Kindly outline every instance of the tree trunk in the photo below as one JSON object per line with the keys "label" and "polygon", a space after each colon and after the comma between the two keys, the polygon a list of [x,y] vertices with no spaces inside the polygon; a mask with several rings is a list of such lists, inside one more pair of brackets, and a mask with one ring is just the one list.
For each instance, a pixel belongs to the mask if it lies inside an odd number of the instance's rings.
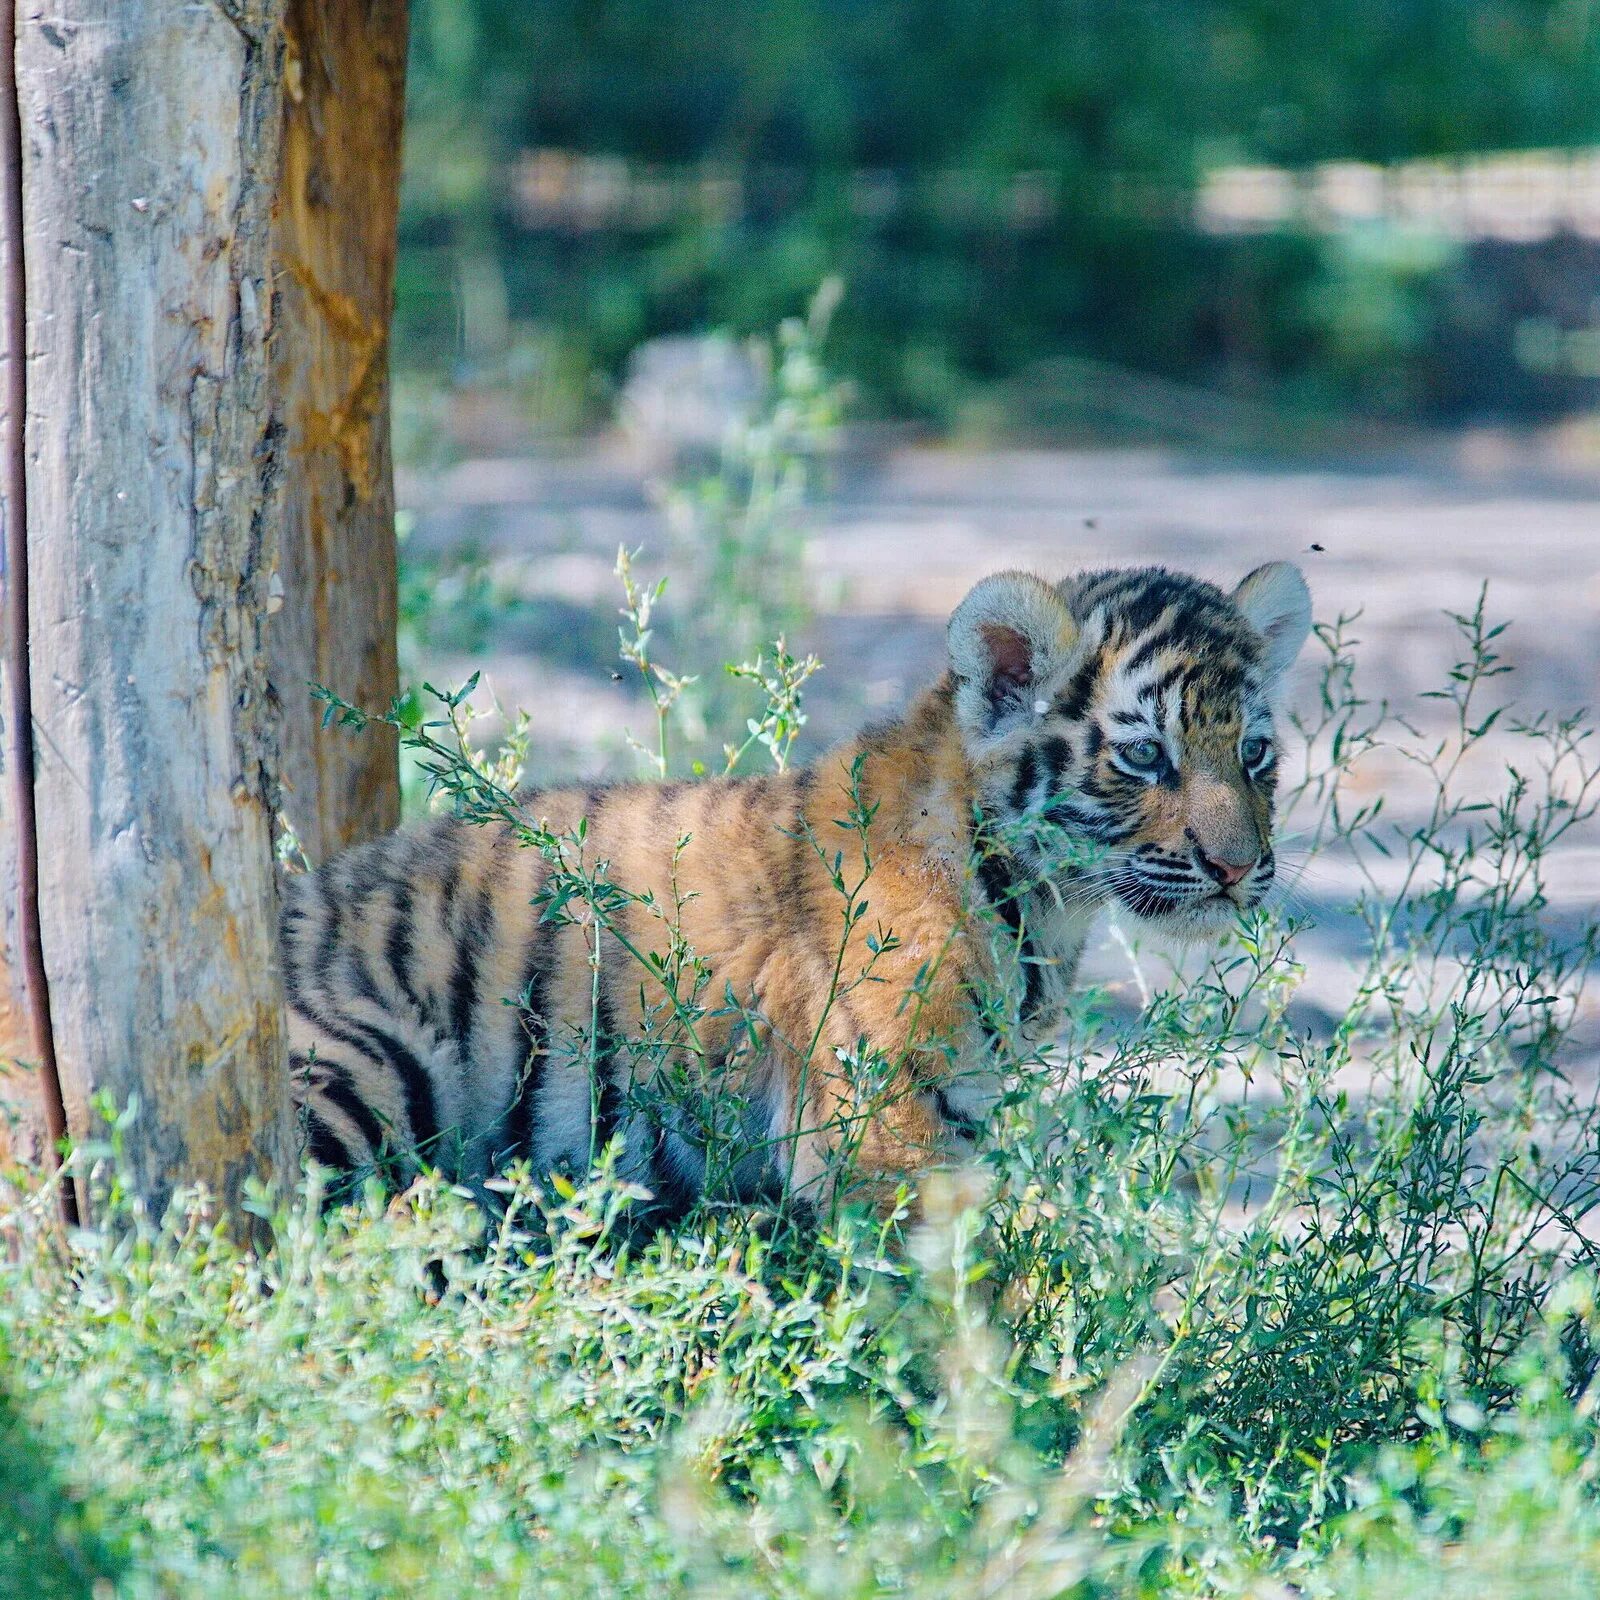
{"label": "tree trunk", "polygon": [[142,1107],[126,1138],[132,1183],[153,1208],[181,1181],[201,1180],[236,1206],[246,1176],[289,1177],[294,1153],[276,946],[271,834],[276,805],[276,759],[263,634],[281,514],[282,439],[271,418],[268,341],[273,311],[269,227],[282,121],[283,0],[21,0],[18,27],[28,319],[27,492],[41,921],[68,1124],[82,1138],[97,1091]]}
{"label": "tree trunk", "polygon": [[[42,949],[36,913],[37,827],[33,791],[33,730],[27,650],[26,520],[25,515],[26,458],[23,420],[26,407],[26,289],[22,253],[20,121],[17,114],[14,11],[0,11],[0,796],[0,950],[0,1183],[13,1163],[39,1170],[59,1157],[51,1147],[64,1130],[48,1015],[48,995],[41,990]],[[75,1215],[75,1203],[64,1187],[61,1208],[65,1219]]]}
{"label": "tree trunk", "polygon": [[273,684],[281,700],[284,810],[307,853],[317,864],[346,845],[393,828],[399,821],[397,750],[392,730],[372,728],[360,736],[320,726],[322,707],[309,698],[307,682],[321,683],[368,709],[385,709],[397,691],[394,505],[389,432],[389,331],[393,298],[406,48],[406,0],[287,0],[286,119],[274,255],[280,304],[273,356],[287,474],[281,554],[282,606],[269,633]]}

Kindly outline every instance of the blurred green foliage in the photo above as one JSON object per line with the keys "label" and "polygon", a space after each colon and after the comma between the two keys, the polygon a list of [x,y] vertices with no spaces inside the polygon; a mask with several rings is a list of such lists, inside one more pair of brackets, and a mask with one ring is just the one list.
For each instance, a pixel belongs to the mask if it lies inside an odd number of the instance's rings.
{"label": "blurred green foliage", "polygon": [[[795,312],[828,272],[847,284],[832,355],[878,409],[954,422],[985,387],[1055,356],[1087,357],[1246,396],[1391,414],[1548,409],[1571,401],[1570,387],[1517,375],[1504,311],[1463,290],[1496,261],[1380,226],[1361,240],[1291,231],[1230,237],[1196,233],[1186,216],[1198,172],[1222,163],[1447,157],[1483,150],[1579,146],[1600,140],[1600,32],[1587,5],[1528,0],[1350,0],[1319,6],[1268,0],[1154,0],[1110,6],[1079,0],[798,0],[782,6],[566,0],[415,0],[398,345],[403,363],[489,376],[527,392],[531,411],[559,429],[579,423],[641,339],[708,325],[748,333]],[[711,175],[738,185],[739,204],[677,204],[625,227],[528,217],[515,192],[518,153],[541,150],[626,159],[630,172]],[[1041,186],[1049,204],[1018,220],[1018,178]]]}
{"label": "blurred green foliage", "polygon": [[0,1387],[0,1594],[11,1596],[29,1595],[34,1600],[86,1600],[110,1591],[111,1580],[120,1565],[107,1548],[99,1526],[99,1513],[92,1508],[86,1512],[79,1495],[69,1492],[50,1467],[56,1452],[33,1434],[16,1415],[9,1393]]}

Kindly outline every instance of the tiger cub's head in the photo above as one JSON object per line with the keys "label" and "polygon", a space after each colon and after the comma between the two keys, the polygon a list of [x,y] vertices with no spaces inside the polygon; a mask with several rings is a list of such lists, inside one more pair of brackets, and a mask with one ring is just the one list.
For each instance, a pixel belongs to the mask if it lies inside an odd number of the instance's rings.
{"label": "tiger cub's head", "polygon": [[1275,562],[1252,571],[1230,595],[1200,579],[1155,568],[1091,572],[1053,586],[1032,575],[1008,571],[981,581],[951,616],[948,639],[955,713],[986,826],[1030,880],[1050,882],[1066,902],[1086,908],[1114,899],[1134,915],[1178,936],[1199,937],[1223,931],[1238,911],[1258,905],[1274,879],[1272,827],[1278,754],[1272,709],[1273,691],[1305,641],[1310,625],[1310,595],[1297,567]]}

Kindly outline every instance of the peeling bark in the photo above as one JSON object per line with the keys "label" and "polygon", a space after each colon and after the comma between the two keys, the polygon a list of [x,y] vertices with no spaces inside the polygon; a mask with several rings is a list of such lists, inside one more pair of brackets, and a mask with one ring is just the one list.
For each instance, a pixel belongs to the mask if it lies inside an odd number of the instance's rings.
{"label": "peeling bark", "polygon": [[90,1130],[95,1093],[143,1105],[126,1141],[136,1192],[158,1208],[175,1183],[202,1180],[235,1207],[248,1175],[286,1177],[293,1169],[271,850],[278,759],[264,633],[280,518],[284,441],[270,414],[270,219],[282,121],[284,0],[22,0],[18,18],[29,310],[29,555],[41,916],[68,1122],[78,1138]]}
{"label": "peeling bark", "polygon": [[397,751],[392,730],[323,730],[306,685],[316,681],[369,708],[384,709],[397,690],[394,507],[389,431],[389,331],[393,299],[406,47],[406,0],[330,4],[325,0],[288,0],[286,20],[285,115],[275,247],[279,337],[274,341],[274,376],[284,428],[283,453],[288,467],[281,552],[282,607],[270,630],[273,681],[280,700],[285,812],[309,856],[319,862],[346,845],[388,830],[398,823]]}

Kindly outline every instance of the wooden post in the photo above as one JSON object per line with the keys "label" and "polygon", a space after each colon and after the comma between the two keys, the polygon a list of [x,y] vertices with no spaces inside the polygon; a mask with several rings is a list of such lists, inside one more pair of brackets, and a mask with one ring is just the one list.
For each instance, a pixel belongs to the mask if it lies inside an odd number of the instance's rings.
{"label": "wooden post", "polygon": [[97,1090],[143,1107],[126,1141],[135,1188],[155,1208],[178,1181],[201,1180],[235,1206],[247,1175],[289,1178],[296,1150],[287,1083],[271,842],[278,787],[264,632],[288,465],[270,407],[270,220],[282,122],[284,0],[19,0],[18,47],[28,305],[27,479],[40,914],[68,1126],[82,1137]]}
{"label": "wooden post", "polygon": [[406,0],[287,0],[286,118],[274,255],[279,304],[273,378],[284,428],[281,446],[286,481],[281,548],[282,606],[269,632],[273,684],[281,702],[284,809],[307,854],[318,863],[346,845],[393,828],[399,821],[397,749],[392,730],[324,731],[306,683],[322,683],[353,703],[382,710],[397,691],[394,502],[389,422],[389,330],[392,316],[407,33]]}
{"label": "wooden post", "polygon": [[[37,1170],[59,1166],[66,1130],[44,961],[37,886],[39,857],[29,632],[25,413],[27,408],[26,274],[24,261],[21,132],[16,73],[15,9],[10,4],[0,10],[0,531],[0,771],[0,938],[0,1170],[16,1162]],[[70,1181],[59,1188],[59,1208],[64,1222],[78,1221],[77,1197]]]}

